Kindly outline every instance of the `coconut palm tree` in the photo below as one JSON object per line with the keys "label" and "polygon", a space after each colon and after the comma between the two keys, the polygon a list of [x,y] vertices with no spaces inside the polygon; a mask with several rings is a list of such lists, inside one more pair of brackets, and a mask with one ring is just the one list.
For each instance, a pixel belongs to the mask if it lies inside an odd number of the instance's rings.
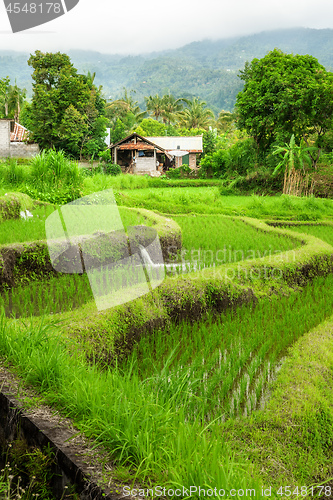
{"label": "coconut palm tree", "polygon": [[207,103],[205,101],[201,101],[197,98],[193,98],[193,100],[189,101],[188,108],[185,108],[183,111],[179,113],[179,122],[181,126],[185,126],[187,128],[199,128],[208,129],[214,118],[214,114],[212,110],[206,107]]}
{"label": "coconut palm tree", "polygon": [[163,116],[165,103],[163,100],[163,97],[161,97],[157,94],[154,96],[145,97],[145,99],[147,110],[156,120],[160,120],[158,119]]}
{"label": "coconut palm tree", "polygon": [[163,108],[161,116],[162,116],[163,122],[168,124],[176,122],[178,120],[179,114],[183,109],[185,104],[190,105],[190,100],[183,98],[176,98],[171,94],[165,94],[162,98],[162,106]]}
{"label": "coconut palm tree", "polygon": [[236,117],[235,113],[228,112],[230,111],[221,110],[220,114],[219,112],[218,118],[216,122],[216,126],[219,132],[226,132],[235,126]]}
{"label": "coconut palm tree", "polygon": [[14,118],[15,122],[19,122],[20,114],[23,105],[25,101],[26,93],[26,89],[20,89],[17,85],[15,80],[15,85],[9,87],[7,103],[7,112],[8,116]]}
{"label": "coconut palm tree", "polygon": [[129,114],[133,114],[135,123],[139,123],[147,114],[144,110],[143,112],[138,105],[138,102],[134,100],[131,94],[133,91],[128,92],[125,87],[123,96],[119,99],[113,101],[106,106],[106,111],[112,121],[116,122],[118,118],[123,119]]}

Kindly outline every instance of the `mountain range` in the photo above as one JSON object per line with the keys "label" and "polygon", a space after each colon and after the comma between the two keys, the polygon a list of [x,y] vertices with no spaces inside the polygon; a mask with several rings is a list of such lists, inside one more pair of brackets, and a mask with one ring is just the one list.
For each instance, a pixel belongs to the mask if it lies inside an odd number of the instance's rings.
{"label": "mountain range", "polygon": [[[91,72],[96,74],[94,83],[98,86],[102,84],[105,97],[112,100],[121,97],[124,88],[135,91],[133,96],[143,108],[145,96],[171,92],[177,97],[191,98],[196,96],[204,100],[217,113],[222,109],[232,112],[237,94],[242,88],[243,84],[237,75],[247,61],[262,57],[276,47],[287,53],[313,55],[328,70],[333,70],[333,29],[294,28],[281,30],[268,31],[248,36],[216,40],[204,40],[191,43],[177,49],[138,55],[121,55],[79,50],[71,50],[67,52],[79,73]],[[0,51],[0,79],[8,75],[13,83],[16,79],[18,86],[26,88],[28,97],[32,96],[31,68],[26,64],[30,54],[24,52]]]}

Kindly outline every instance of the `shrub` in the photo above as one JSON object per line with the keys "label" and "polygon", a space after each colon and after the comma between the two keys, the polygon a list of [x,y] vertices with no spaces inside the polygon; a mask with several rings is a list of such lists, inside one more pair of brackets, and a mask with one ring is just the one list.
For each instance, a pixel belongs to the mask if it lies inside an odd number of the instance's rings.
{"label": "shrub", "polygon": [[111,158],[110,149],[106,149],[106,150],[100,152],[99,155],[98,155],[101,161],[102,162],[106,164],[111,163]]}
{"label": "shrub", "polygon": [[225,166],[226,170],[237,171],[241,175],[245,175],[248,170],[252,170],[255,165],[257,161],[257,150],[255,142],[252,138],[248,138],[237,142],[225,151],[227,152],[224,157],[225,161]]}
{"label": "shrub", "polygon": [[226,171],[226,165],[228,153],[228,150],[220,149],[212,153],[208,154],[203,158],[201,159],[200,166],[200,170],[199,174],[202,178],[214,176],[215,177],[220,177],[224,175]]}
{"label": "shrub", "polygon": [[105,165],[105,170],[106,174],[114,176],[120,175],[122,172],[121,167],[117,164],[111,163]]}
{"label": "shrub", "polygon": [[184,164],[179,167],[169,169],[166,173],[166,177],[170,179],[174,179],[187,178],[193,176],[193,170],[186,164]]}
{"label": "shrub", "polygon": [[34,188],[43,192],[53,189],[61,189],[65,187],[72,187],[74,190],[82,186],[83,176],[77,164],[68,159],[63,151],[48,150],[47,152],[43,151],[31,160],[30,182],[33,184]]}

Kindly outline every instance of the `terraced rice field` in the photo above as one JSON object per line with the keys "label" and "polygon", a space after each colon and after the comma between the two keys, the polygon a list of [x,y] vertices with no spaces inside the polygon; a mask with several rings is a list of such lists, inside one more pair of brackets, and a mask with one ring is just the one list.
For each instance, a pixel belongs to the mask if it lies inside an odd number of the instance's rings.
{"label": "terraced rice field", "polygon": [[202,215],[188,215],[186,216],[174,216],[174,220],[180,225],[182,232],[182,253],[180,257],[183,262],[188,262],[190,270],[216,266],[224,264],[270,256],[296,248],[300,246],[300,242],[284,236],[260,231],[240,220],[226,217],[221,215],[208,216]]}
{"label": "terraced rice field", "polygon": [[333,245],[333,225],[314,225],[316,226],[308,225],[301,225],[297,226],[286,226],[286,228],[299,233],[304,233],[312,235],[332,245]]}
{"label": "terraced rice field", "polygon": [[270,297],[254,305],[241,307],[217,317],[211,315],[201,322],[196,323],[184,322],[167,330],[159,330],[152,336],[143,336],[124,370],[131,366],[142,381],[150,380],[151,390],[173,393],[176,387],[183,386],[183,390],[191,395],[186,404],[189,418],[194,418],[200,413],[205,420],[217,418],[224,420],[231,417],[248,414],[262,405],[265,399],[265,387],[275,374],[288,347],[307,331],[321,322],[331,314],[333,309],[333,275],[326,278],[318,278],[301,292],[287,297]]}

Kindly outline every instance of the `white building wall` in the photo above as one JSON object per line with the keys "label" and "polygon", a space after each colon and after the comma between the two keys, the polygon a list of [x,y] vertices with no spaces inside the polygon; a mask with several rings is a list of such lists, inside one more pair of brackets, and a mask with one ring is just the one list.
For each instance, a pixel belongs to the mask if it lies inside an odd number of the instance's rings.
{"label": "white building wall", "polygon": [[10,157],[10,121],[8,120],[0,120],[0,157]]}

